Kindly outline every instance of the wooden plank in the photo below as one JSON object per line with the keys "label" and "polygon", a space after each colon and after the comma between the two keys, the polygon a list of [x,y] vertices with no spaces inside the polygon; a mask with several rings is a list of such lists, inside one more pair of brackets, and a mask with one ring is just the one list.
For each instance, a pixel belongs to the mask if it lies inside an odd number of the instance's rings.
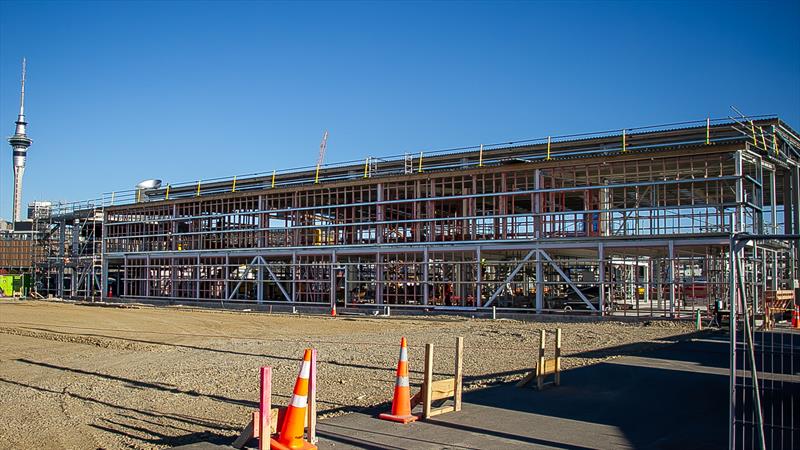
{"label": "wooden plank", "polygon": [[535,371],[531,371],[524,377],[518,382],[516,383],[516,387],[523,387],[536,377],[536,373]]}
{"label": "wooden plank", "polygon": [[317,349],[312,349],[309,379],[309,400],[306,421],[308,428],[307,434],[308,436],[308,441],[314,445],[319,441],[316,435],[317,411],[316,393],[317,383]]}
{"label": "wooden plank", "polygon": [[257,422],[254,416],[254,429],[256,428],[255,423],[258,422],[258,427],[259,432],[255,435],[259,438],[259,450],[270,450],[270,433],[265,432],[268,427],[268,420],[272,417],[267,417],[268,412],[271,412],[271,389],[272,367],[260,367],[260,390],[259,413],[259,419]]}
{"label": "wooden plank", "polygon": [[542,371],[539,373],[544,376],[556,373],[556,369],[557,365],[555,359],[546,359],[544,362],[544,366]]}
{"label": "wooden plank", "polygon": [[455,380],[456,379],[452,378],[435,381],[432,383],[431,392],[431,401],[435,401],[449,398],[454,396],[455,390]]}
{"label": "wooden plank", "polygon": [[424,387],[423,385],[422,389],[411,397],[411,408],[412,410],[417,406],[422,403],[424,394]]}
{"label": "wooden plank", "polygon": [[428,343],[425,347],[425,356],[424,379],[424,389],[423,418],[427,418],[430,417],[432,397],[433,361],[433,344]]}
{"label": "wooden plank", "polygon": [[455,410],[454,406],[447,406],[440,408],[434,409],[430,411],[428,417],[431,417],[442,414],[455,411]]}
{"label": "wooden plank", "polygon": [[555,363],[555,385],[560,386],[561,359],[562,335],[561,328],[557,328],[556,337]]}
{"label": "wooden plank", "polygon": [[457,337],[456,342],[455,368],[454,375],[454,411],[461,411],[462,407],[463,377],[463,337]]}
{"label": "wooden plank", "polygon": [[[270,434],[274,434],[277,433],[283,421],[283,419],[288,408],[286,407],[280,407],[276,408],[271,408]],[[251,437],[258,437],[260,432],[260,411],[254,411],[253,414],[254,423],[253,430]],[[304,423],[304,427],[308,427],[308,417],[306,416]]]}
{"label": "wooden plank", "polygon": [[540,391],[543,387],[544,377],[545,363],[546,365],[545,357],[546,333],[543,328],[540,332],[539,361],[536,368],[537,378],[537,387]]}
{"label": "wooden plank", "polygon": [[231,445],[233,447],[237,449],[241,449],[253,438],[254,434],[254,421],[252,418],[248,424],[237,438]]}

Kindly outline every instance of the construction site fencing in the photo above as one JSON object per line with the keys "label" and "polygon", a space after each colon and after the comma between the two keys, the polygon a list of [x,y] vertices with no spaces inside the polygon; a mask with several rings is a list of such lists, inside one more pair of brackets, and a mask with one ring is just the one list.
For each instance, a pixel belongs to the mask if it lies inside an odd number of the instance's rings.
{"label": "construction site fencing", "polygon": [[[756,236],[739,234],[731,238],[730,249],[731,272],[730,311],[730,376],[728,421],[729,427],[729,448],[734,449],[753,449],[780,450],[797,448],[800,444],[800,332],[783,327],[764,331],[777,319],[768,320],[766,316],[776,313],[765,306],[764,298],[769,288],[777,287],[792,293],[794,299],[788,309],[796,308],[795,286],[784,281],[780,272],[766,270],[756,257],[759,246],[767,248],[782,244],[787,247],[800,239],[798,234],[778,236]],[[778,320],[787,319],[782,312]]]}

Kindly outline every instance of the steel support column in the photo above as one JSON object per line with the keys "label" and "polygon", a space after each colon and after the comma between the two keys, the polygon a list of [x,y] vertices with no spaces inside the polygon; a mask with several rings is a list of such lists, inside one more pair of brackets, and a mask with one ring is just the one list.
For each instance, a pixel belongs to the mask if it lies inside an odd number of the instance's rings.
{"label": "steel support column", "polygon": [[475,304],[478,308],[482,306],[481,289],[482,278],[481,261],[481,249],[479,245],[475,250],[476,260],[476,274],[475,297]]}
{"label": "steel support column", "polygon": [[383,291],[383,278],[383,265],[382,263],[383,259],[382,255],[379,251],[375,256],[375,275],[376,287],[375,294],[376,298],[375,300],[377,304],[384,304]]}
{"label": "steel support column", "polygon": [[428,305],[429,301],[429,250],[427,246],[423,250],[423,305]]}
{"label": "steel support column", "polygon": [[544,291],[545,287],[544,272],[543,262],[541,254],[537,254],[536,261],[536,271],[535,275],[536,277],[535,300],[535,308],[537,313],[541,313],[544,307]]}
{"label": "steel support column", "polygon": [[599,308],[601,316],[604,315],[606,300],[606,288],[605,257],[605,251],[604,246],[601,241],[598,245],[598,280],[600,289],[599,290]]}
{"label": "steel support column", "polygon": [[336,273],[337,255],[335,250],[331,253],[330,276],[330,307],[335,309],[336,303]]}
{"label": "steel support column", "polygon": [[667,270],[668,268],[669,299],[669,309],[670,317],[675,317],[675,296],[676,292],[675,285],[675,263],[674,242],[669,240],[668,247],[668,256],[669,260]]}
{"label": "steel support column", "polygon": [[297,291],[296,287],[297,271],[298,270],[297,265],[297,256],[296,252],[292,252],[292,265],[291,270],[292,274],[291,297],[291,302],[295,302],[297,298],[296,291]]}
{"label": "steel support column", "polygon": [[256,299],[258,304],[264,303],[264,264],[266,264],[263,257],[259,257],[260,262],[257,266],[256,273]]}

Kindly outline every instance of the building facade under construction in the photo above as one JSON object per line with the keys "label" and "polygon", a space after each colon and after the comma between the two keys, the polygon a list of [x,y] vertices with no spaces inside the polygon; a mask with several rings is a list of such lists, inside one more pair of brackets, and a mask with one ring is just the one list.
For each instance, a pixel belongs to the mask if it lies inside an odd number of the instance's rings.
{"label": "building facade under construction", "polygon": [[800,137],[777,117],[703,121],[421,153],[222,179],[144,188],[109,194],[90,202],[56,205],[33,218],[38,252],[32,267],[37,294],[65,297],[257,308],[279,305],[366,308],[396,307],[447,310],[573,311],[583,313],[680,317],[729,298],[732,237],[737,234],[774,235],[776,239],[760,240],[743,250],[750,299],[757,301],[772,291],[796,289],[800,277],[796,244],[776,237],[800,232]]}

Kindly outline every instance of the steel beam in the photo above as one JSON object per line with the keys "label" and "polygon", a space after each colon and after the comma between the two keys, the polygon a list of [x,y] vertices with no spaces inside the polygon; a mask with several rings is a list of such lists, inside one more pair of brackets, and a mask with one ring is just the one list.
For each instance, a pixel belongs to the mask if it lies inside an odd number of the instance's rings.
{"label": "steel beam", "polygon": [[257,263],[259,256],[255,256],[251,261],[246,267],[234,289],[228,298],[228,300],[232,299],[238,291],[241,285],[244,281],[249,272],[252,270],[253,266]]}
{"label": "steel beam", "polygon": [[269,265],[262,257],[259,257],[260,262],[267,271],[270,276],[272,280],[277,286],[288,302],[293,301],[289,294],[280,282],[279,280],[271,269]]}
{"label": "steel beam", "polygon": [[511,282],[516,275],[518,273],[531,257],[533,254],[537,252],[537,249],[531,249],[521,261],[517,265],[490,297],[488,301],[484,304],[484,308],[490,306],[501,292],[505,289],[507,284]]}
{"label": "steel beam", "polygon": [[551,266],[556,270],[563,279],[576,293],[581,299],[589,308],[591,310],[596,312],[597,308],[590,302],[579,288],[575,284],[571,279],[551,258],[544,250],[539,250],[539,254],[546,259]]}

